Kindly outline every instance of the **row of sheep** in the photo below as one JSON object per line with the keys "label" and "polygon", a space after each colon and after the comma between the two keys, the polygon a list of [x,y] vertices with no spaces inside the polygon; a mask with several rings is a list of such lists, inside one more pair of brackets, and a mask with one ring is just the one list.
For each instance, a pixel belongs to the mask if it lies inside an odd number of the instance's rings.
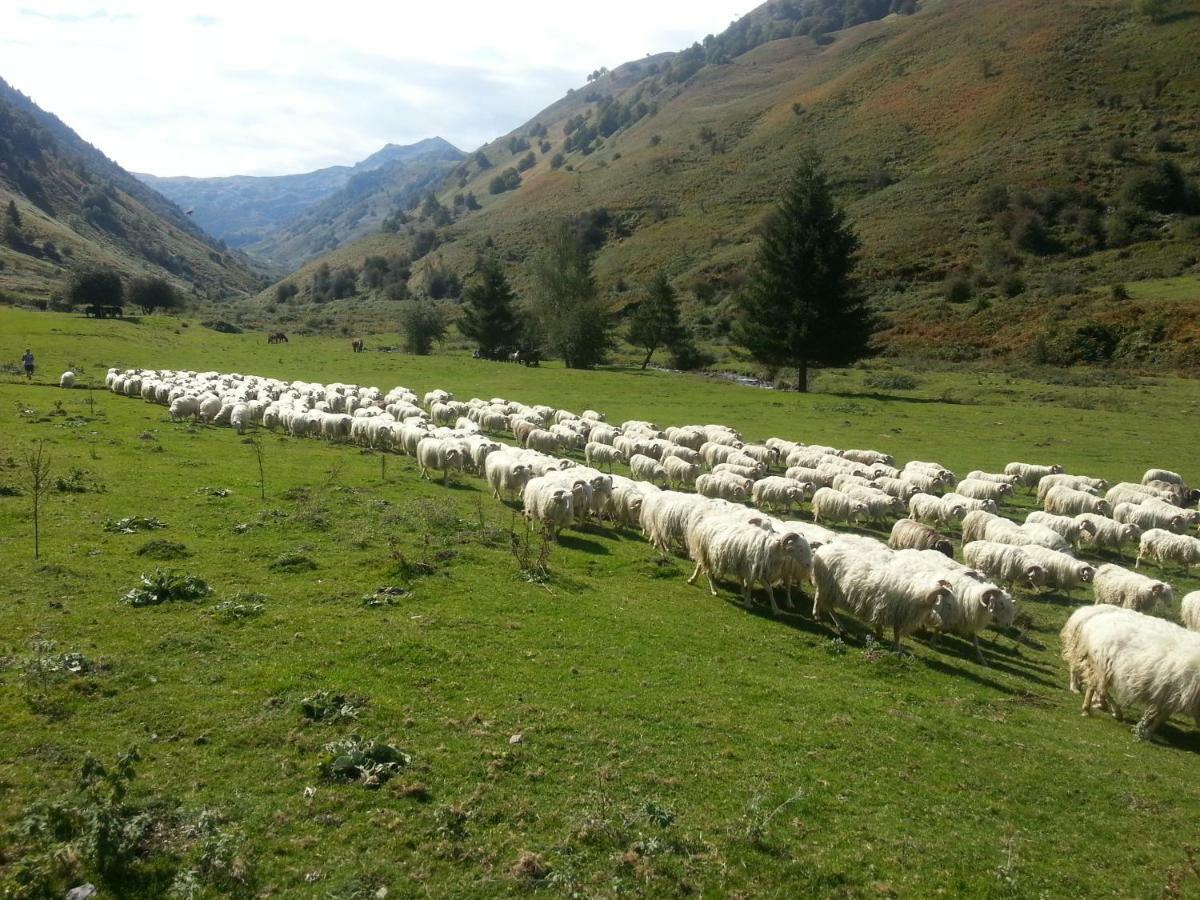
{"label": "row of sheep", "polygon": [[[879,630],[890,626],[896,641],[921,626],[956,633],[975,641],[983,626],[1011,622],[1012,595],[996,584],[1073,587],[1088,581],[1090,567],[1071,558],[1069,548],[1083,541],[1111,547],[1111,520],[1091,512],[1068,517],[1033,511],[1020,529],[1037,548],[1005,542],[1006,526],[985,524],[998,519],[995,500],[923,491],[923,487],[989,480],[985,472],[960,481],[935,463],[910,463],[896,471],[890,458],[871,451],[845,451],[772,441],[760,446],[744,444],[736,433],[720,425],[658,431],[650,422],[628,422],[609,427],[598,412],[576,417],[548,407],[530,407],[499,399],[457,405],[444,391],[421,397],[401,387],[387,393],[351,385],[325,386],[210,373],[112,373],[111,389],[173,406],[178,399],[194,398],[201,417],[216,424],[244,422],[284,426],[290,433],[349,440],[415,455],[424,472],[464,469],[484,475],[496,495],[521,495],[528,516],[555,532],[584,520],[605,518],[639,528],[662,550],[683,550],[697,564],[692,576],[725,577],[740,581],[746,600],[754,584],[762,584],[777,611],[774,588],[783,588],[790,604],[793,589],[813,587],[815,617],[835,621],[834,610],[847,610]],[[905,493],[911,518],[896,523],[889,547],[869,538],[837,534],[816,524],[775,519],[722,497],[660,490],[661,474],[650,466],[668,467],[673,459],[694,468],[677,482],[683,484],[704,465],[712,476],[737,476],[734,465],[753,470],[747,498],[761,507],[786,509],[802,500],[813,500],[814,515],[829,522],[857,521],[872,515],[864,499],[855,518],[830,509],[851,491],[872,488],[893,501],[888,511],[903,513]],[[1170,600],[1170,587],[1116,566],[1102,566],[1090,573],[1099,601],[1110,598],[1137,610]],[[556,427],[591,439],[583,443],[589,464],[638,459],[633,472],[646,480],[625,479],[543,453],[529,437],[539,430],[553,434]],[[952,561],[952,543],[915,519],[962,522],[968,567]],[[1014,463],[1025,470],[1011,482],[1048,494],[1055,487],[1079,488],[1061,479],[1042,488],[1042,479],[1064,473]],[[480,435],[484,424],[501,431],[501,416],[509,430],[526,438],[522,449]],[[922,530],[930,546],[916,546],[903,532]],[[893,488],[896,494],[854,480],[869,476]],[[814,463],[815,478],[803,480],[802,462]],[[769,476],[770,464],[787,464],[785,476]],[[615,454],[606,460],[598,447],[610,447]],[[1125,530],[1116,545],[1130,541]]]}

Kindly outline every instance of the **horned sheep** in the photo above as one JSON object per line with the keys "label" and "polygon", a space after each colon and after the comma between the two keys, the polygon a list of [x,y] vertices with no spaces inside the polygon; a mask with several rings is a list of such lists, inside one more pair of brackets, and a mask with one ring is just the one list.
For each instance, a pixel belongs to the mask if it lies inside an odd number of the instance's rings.
{"label": "horned sheep", "polygon": [[1095,603],[1106,603],[1143,612],[1148,611],[1160,602],[1166,606],[1173,605],[1173,591],[1170,585],[1129,570],[1114,564],[1105,564],[1098,567],[1093,578],[1093,594]]}
{"label": "horned sheep", "polygon": [[964,561],[970,566],[997,580],[1001,584],[1012,588],[1018,583],[1035,589],[1045,584],[1047,575],[1044,568],[1032,559],[1022,547],[988,541],[975,541],[964,545],[963,552]]}
{"label": "horned sheep", "polygon": [[1059,515],[1066,515],[1073,516],[1085,513],[1089,513],[1097,515],[1108,515],[1111,511],[1111,507],[1108,501],[1088,493],[1062,486],[1055,486],[1048,491],[1044,499],[1044,511]]}
{"label": "horned sheep", "polygon": [[1185,535],[1177,534],[1158,527],[1146,531],[1141,535],[1135,569],[1139,566],[1143,558],[1149,558],[1161,566],[1169,562],[1183,566],[1185,570],[1190,572],[1191,566],[1200,564],[1200,539]]}
{"label": "horned sheep", "polygon": [[893,526],[887,545],[893,549],[933,550],[952,559],[954,551],[951,540],[934,529],[913,519],[904,518],[897,521]]}

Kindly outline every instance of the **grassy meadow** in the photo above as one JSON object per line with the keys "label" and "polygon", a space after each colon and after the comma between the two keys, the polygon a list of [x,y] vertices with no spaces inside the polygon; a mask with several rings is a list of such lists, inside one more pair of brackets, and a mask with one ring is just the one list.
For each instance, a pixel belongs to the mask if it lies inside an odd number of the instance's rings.
{"label": "grassy meadow", "polygon": [[[1105,717],[1082,718],[1058,654],[1057,629],[1086,596],[1019,595],[1019,631],[985,640],[986,668],[963,641],[907,639],[903,658],[814,625],[807,616],[745,612],[728,584],[717,599],[685,583],[687,560],[662,560],[637,533],[602,525],[567,532],[549,551],[547,577],[532,575],[521,518],[469,475],[424,483],[410,458],[262,432],[265,500],[253,448],[229,429],[170,423],[165,408],[103,391],[108,365],[217,370],[518,399],[670,424],[722,421],[747,435],[886,449],[900,459],[935,459],[962,473],[1019,459],[1132,481],[1152,464],[1195,473],[1200,383],[1065,371],[1046,378],[877,366],[819,373],[812,395],[783,394],[705,378],[619,368],[586,373],[473,361],[466,355],[351,354],[348,340],[311,337],[267,347],[261,334],[224,335],[170,318],[110,322],[0,308],[0,362],[14,363],[29,345],[41,365],[33,385],[13,371],[0,375],[0,722],[0,897],[51,896],[88,879],[107,896],[497,896],[535,891],[572,896],[1189,896],[1200,892],[1193,854],[1200,798],[1193,772],[1200,739],[1193,722],[1171,721],[1152,744]],[[354,734],[394,744],[409,762],[377,790],[322,775],[326,745]],[[158,566],[197,575],[213,587],[202,600],[135,608],[119,599]],[[24,451],[46,440],[54,468],[42,511],[41,559],[34,559]],[[87,754],[109,765],[133,745],[141,756],[126,796],[110,781],[76,786]],[[62,821],[99,807],[121,827],[64,852]],[[164,529],[112,533],[105,524],[131,516],[159,518]],[[75,391],[55,386],[68,365],[81,372]],[[1200,582],[1168,571],[1178,598]],[[399,343],[381,334],[368,347]]]}

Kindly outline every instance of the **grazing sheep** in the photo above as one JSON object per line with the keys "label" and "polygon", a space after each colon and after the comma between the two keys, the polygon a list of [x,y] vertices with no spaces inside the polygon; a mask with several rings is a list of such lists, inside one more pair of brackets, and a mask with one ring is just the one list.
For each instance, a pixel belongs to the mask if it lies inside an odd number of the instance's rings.
{"label": "grazing sheep", "polygon": [[983,510],[970,510],[962,520],[961,526],[962,542],[965,544],[980,540],[995,539],[989,536],[1008,530],[1015,529],[1016,525],[1009,520]]}
{"label": "grazing sheep", "polygon": [[943,503],[952,506],[956,505],[961,506],[967,511],[976,510],[983,510],[994,515],[998,514],[998,507],[996,502],[989,499],[980,499],[970,498],[956,492],[951,492],[943,495],[941,499]]}
{"label": "grazing sheep", "polygon": [[668,484],[675,485],[694,484],[701,473],[698,463],[674,456],[663,456],[662,466],[666,473]]}
{"label": "grazing sheep", "polygon": [[1095,479],[1063,473],[1059,473],[1045,476],[1038,481],[1036,495],[1039,503],[1044,502],[1045,496],[1051,488],[1059,485],[1076,490],[1080,490],[1097,496],[1100,489],[1097,485],[1103,485],[1107,488],[1107,483],[1102,480]]}
{"label": "grazing sheep", "polygon": [[434,403],[443,403],[453,399],[453,394],[444,390],[437,389],[427,392],[424,396],[424,405],[428,408],[432,407]]}
{"label": "grazing sheep", "polygon": [[911,482],[887,475],[879,475],[877,469],[873,471],[874,480],[870,483],[878,489],[907,503],[914,496],[920,492],[918,487]]}
{"label": "grazing sheep", "polygon": [[822,527],[813,523],[798,521],[783,521],[781,531],[793,531],[803,536],[813,551],[822,545],[830,543],[838,538],[838,533]]}
{"label": "grazing sheep", "polygon": [[525,448],[545,453],[553,453],[562,447],[561,438],[552,432],[540,428],[528,431],[523,442]]}
{"label": "grazing sheep", "polygon": [[630,458],[629,462],[632,478],[639,481],[647,481],[653,483],[665,483],[667,479],[667,472],[661,464],[651,457],[645,455],[637,454]]}
{"label": "grazing sheep", "polygon": [[890,516],[902,516],[906,513],[904,501],[871,487],[864,487],[848,483],[841,491],[847,495],[865,504],[867,508],[867,516],[872,522],[881,523]]}
{"label": "grazing sheep", "polygon": [[964,561],[970,566],[997,580],[1001,584],[1012,590],[1018,582],[1035,589],[1045,584],[1047,576],[1045,570],[1028,555],[1023,547],[988,541],[974,541],[963,546]]}
{"label": "grazing sheep", "polygon": [[887,545],[893,549],[933,550],[952,559],[954,551],[951,540],[930,527],[913,519],[904,518],[894,523]]}
{"label": "grazing sheep", "polygon": [[747,444],[740,449],[742,454],[750,457],[755,460],[766,470],[777,461],[777,453],[771,448],[765,445]]}
{"label": "grazing sheep", "polygon": [[1077,547],[1085,535],[1094,535],[1096,529],[1094,524],[1089,521],[1066,516],[1059,516],[1039,510],[1035,510],[1028,513],[1025,520],[1025,524],[1037,524],[1051,529],[1057,533],[1072,546]]}
{"label": "grazing sheep", "polygon": [[1154,529],[1168,530],[1177,534],[1183,534],[1187,529],[1188,521],[1182,510],[1169,504],[1152,502],[1137,504],[1122,501],[1113,508],[1113,518],[1123,524],[1132,524],[1143,530]]}
{"label": "grazing sheep", "polygon": [[1111,507],[1108,501],[1088,493],[1061,486],[1055,486],[1048,491],[1044,499],[1044,511],[1059,515],[1074,516],[1084,513],[1089,513],[1102,516],[1111,513]]}
{"label": "grazing sheep", "polygon": [[585,460],[589,466],[607,465],[610,471],[613,463],[622,463],[626,460],[624,454],[611,445],[590,441],[584,447]]}
{"label": "grazing sheep", "polygon": [[1169,607],[1173,602],[1173,591],[1170,585],[1113,564],[1105,564],[1098,567],[1093,578],[1094,603],[1106,603],[1146,613],[1160,602]]}
{"label": "grazing sheep", "polygon": [[988,580],[981,574],[930,550],[905,550],[898,555],[914,567],[925,567],[940,574],[941,578],[949,582],[951,594],[940,599],[935,605],[927,624],[936,632],[931,645],[936,645],[938,634],[947,633],[970,639],[980,664],[987,666],[978,641],[978,634],[990,624],[1006,629],[1012,624],[1015,614],[1012,596]]}
{"label": "grazing sheep", "polygon": [[1200,631],[1200,591],[1193,591],[1184,596],[1180,605],[1180,615],[1184,626],[1193,631]]}
{"label": "grazing sheep", "polygon": [[464,451],[457,441],[433,437],[425,437],[419,441],[416,447],[416,456],[422,478],[428,478],[430,469],[443,472],[443,485],[448,484],[449,475],[452,470],[462,470],[464,462]]}
{"label": "grazing sheep", "polygon": [[666,554],[673,549],[683,547],[686,539],[688,520],[696,510],[708,508],[711,502],[706,498],[695,494],[670,491],[661,491],[655,494],[645,496],[641,508],[639,520],[643,533],[661,553]]}
{"label": "grazing sheep", "polygon": [[639,526],[642,507],[646,497],[661,492],[656,486],[645,482],[638,482],[619,476],[614,476],[611,490],[607,498],[607,508],[602,514],[619,524],[628,527]]}
{"label": "grazing sheep", "polygon": [[717,596],[713,576],[732,576],[741,582],[744,605],[748,609],[752,606],[751,589],[755,582],[762,582],[766,588],[772,612],[777,615],[780,611],[775,598],[773,586],[782,581],[787,581],[790,607],[790,590],[792,577],[807,580],[811,577],[812,553],[805,539],[796,532],[780,534],[747,522],[737,513],[708,515],[694,523],[687,536],[688,555],[695,563],[695,569],[686,582],[691,585],[702,572],[706,575],[712,596]]}
{"label": "grazing sheep", "polygon": [[754,482],[751,495],[754,506],[760,509],[780,508],[786,511],[799,504],[813,494],[813,488],[810,483],[797,481],[785,477],[770,476]]}
{"label": "grazing sheep", "polygon": [[552,539],[556,541],[562,529],[571,526],[574,521],[574,500],[572,490],[546,477],[539,477],[530,480],[525,486],[523,493],[523,507],[526,518],[539,524]]}
{"label": "grazing sheep", "polygon": [[866,518],[868,514],[867,504],[844,493],[823,487],[817,490],[812,499],[812,512],[816,523],[823,521],[831,523],[844,522],[848,524],[854,524]]}
{"label": "grazing sheep", "polygon": [[1005,474],[1017,476],[1019,484],[1027,488],[1034,488],[1042,477],[1053,474],[1059,474],[1063,472],[1063,468],[1058,465],[1047,466],[1017,462],[1010,462],[1005,467]]}
{"label": "grazing sheep", "polygon": [[744,466],[730,463],[720,463],[713,467],[710,473],[716,475],[725,474],[752,481],[758,480],[764,474],[760,468]]}
{"label": "grazing sheep", "polygon": [[1145,531],[1141,536],[1138,554],[1135,563],[1135,568],[1139,567],[1143,558],[1152,559],[1161,566],[1169,562],[1176,563],[1184,567],[1185,571],[1190,573],[1191,566],[1200,564],[1200,539],[1186,535],[1176,534],[1164,529],[1156,528]]}
{"label": "grazing sheep", "polygon": [[909,514],[911,518],[929,524],[935,524],[947,526],[955,522],[962,522],[967,512],[966,506],[956,503],[943,503],[944,498],[925,493],[918,493],[909,499]]}
{"label": "grazing sheep", "polygon": [[1145,707],[1136,731],[1149,738],[1161,723],[1174,714],[1188,715],[1200,725],[1200,635],[1167,621],[1123,608],[1083,617],[1082,623],[1068,622],[1063,631],[1074,631],[1064,642],[1064,655],[1071,654],[1067,664],[1086,683],[1081,713],[1089,715],[1096,699],[1118,719],[1122,717],[1121,705],[1133,703]]}
{"label": "grazing sheep", "polygon": [[1200,491],[1194,490],[1187,486],[1164,481],[1150,481],[1144,485],[1154,491],[1160,499],[1170,504],[1180,507],[1194,506],[1200,498]]}
{"label": "grazing sheep", "polygon": [[1146,471],[1142,479],[1142,484],[1145,485],[1152,481],[1160,481],[1180,485],[1186,485],[1185,481],[1181,475],[1171,470],[1153,468]]}
{"label": "grazing sheep", "polygon": [[1074,589],[1093,582],[1096,568],[1075,558],[1067,553],[1034,544],[1022,546],[1025,554],[1046,571],[1046,581],[1045,586],[1051,589],[1064,591],[1069,596]]}
{"label": "grazing sheep", "polygon": [[240,435],[244,433],[250,417],[250,411],[248,406],[243,403],[238,403],[233,406],[230,415],[230,424],[236,431]]}
{"label": "grazing sheep", "polygon": [[793,480],[811,483],[816,487],[831,487],[834,480],[842,473],[802,466],[789,466],[785,472],[785,476]]}
{"label": "grazing sheep", "polygon": [[830,485],[833,489],[844,491],[846,487],[853,485],[854,486],[874,488],[872,481],[868,478],[846,472],[839,472],[833,479]]}
{"label": "grazing sheep", "polygon": [[753,483],[750,479],[742,478],[729,474],[707,474],[697,477],[695,484],[697,493],[705,497],[721,499],[739,503],[745,502],[750,495]]}
{"label": "grazing sheep", "polygon": [[1084,513],[1074,518],[1083,525],[1091,525],[1091,532],[1084,531],[1083,539],[1097,549],[1106,549],[1121,552],[1123,546],[1135,544],[1140,540],[1141,530],[1135,525],[1118,523],[1110,517]]}
{"label": "grazing sheep", "polygon": [[812,556],[815,590],[813,617],[819,621],[823,613],[842,631],[834,613],[835,608],[845,609],[872,627],[879,640],[885,627],[891,627],[896,652],[902,650],[901,639],[926,623],[936,605],[952,597],[948,581],[935,572],[911,566],[895,552],[874,541],[847,540],[843,537],[819,548]]}
{"label": "grazing sheep", "polygon": [[67,389],[74,387],[76,376],[73,371],[64,371],[60,377],[59,386]]}
{"label": "grazing sheep", "polygon": [[1013,489],[1012,484],[970,479],[964,479],[958,483],[955,492],[970,499],[977,500],[989,500],[999,503],[1007,496],[1012,495]]}
{"label": "grazing sheep", "polygon": [[672,444],[663,449],[661,460],[665,463],[665,460],[669,458],[677,458],[689,463],[699,465],[701,461],[700,455],[697,451],[682,445]]}
{"label": "grazing sheep", "polygon": [[873,450],[849,449],[841,452],[841,456],[850,461],[870,466],[878,464],[894,467],[896,460],[889,454]]}
{"label": "grazing sheep", "polygon": [[1170,503],[1172,495],[1170,491],[1162,491],[1145,485],[1122,482],[1112,486],[1105,495],[1110,505],[1115,506],[1122,503],[1127,503],[1139,505],[1156,500],[1160,500]]}
{"label": "grazing sheep", "polygon": [[199,399],[193,396],[182,396],[174,399],[171,403],[169,409],[169,414],[172,421],[178,421],[199,415]]}
{"label": "grazing sheep", "polygon": [[964,480],[978,480],[1009,485],[1015,487],[1018,481],[1017,476],[1005,474],[984,472],[979,470],[973,470],[966,475]]}
{"label": "grazing sheep", "polygon": [[905,477],[910,474],[931,476],[947,486],[955,484],[958,480],[954,473],[947,468],[935,462],[912,460],[907,462],[901,471],[900,477]]}

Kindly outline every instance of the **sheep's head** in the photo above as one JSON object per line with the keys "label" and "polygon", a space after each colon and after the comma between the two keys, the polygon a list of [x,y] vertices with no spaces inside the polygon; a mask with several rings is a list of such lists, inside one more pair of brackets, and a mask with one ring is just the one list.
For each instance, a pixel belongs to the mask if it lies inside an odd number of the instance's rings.
{"label": "sheep's head", "polygon": [[1086,564],[1079,567],[1078,572],[1078,577],[1082,583],[1092,583],[1095,576],[1095,568]]}
{"label": "sheep's head", "polygon": [[967,511],[965,507],[959,504],[955,504],[950,508],[949,513],[950,518],[960,522],[966,517]]}
{"label": "sheep's head", "polygon": [[949,558],[953,558],[954,551],[952,542],[948,539],[942,538],[934,542],[931,548]]}
{"label": "sheep's head", "polygon": [[1061,465],[1053,465],[1049,467],[1052,474],[1061,474],[1065,471]]}
{"label": "sheep's head", "polygon": [[1025,573],[1026,579],[1031,587],[1036,588],[1045,585],[1047,578],[1047,573],[1044,567],[1036,564],[1031,564],[1026,568]]}
{"label": "sheep's head", "polygon": [[1096,505],[1096,510],[1098,514],[1111,517],[1112,511],[1110,503],[1106,500],[1099,500]]}
{"label": "sheep's head", "polygon": [[1015,612],[1010,595],[998,588],[985,591],[985,604],[992,615],[995,625],[1001,628],[1007,628],[1012,625]]}
{"label": "sheep's head", "polygon": [[1095,537],[1097,530],[1095,523],[1090,520],[1083,519],[1085,520],[1076,520],[1082,534],[1091,537]]}
{"label": "sheep's head", "polygon": [[997,492],[1002,495],[1009,494],[1013,494],[1013,486],[1008,483],[999,483],[997,488]]}

